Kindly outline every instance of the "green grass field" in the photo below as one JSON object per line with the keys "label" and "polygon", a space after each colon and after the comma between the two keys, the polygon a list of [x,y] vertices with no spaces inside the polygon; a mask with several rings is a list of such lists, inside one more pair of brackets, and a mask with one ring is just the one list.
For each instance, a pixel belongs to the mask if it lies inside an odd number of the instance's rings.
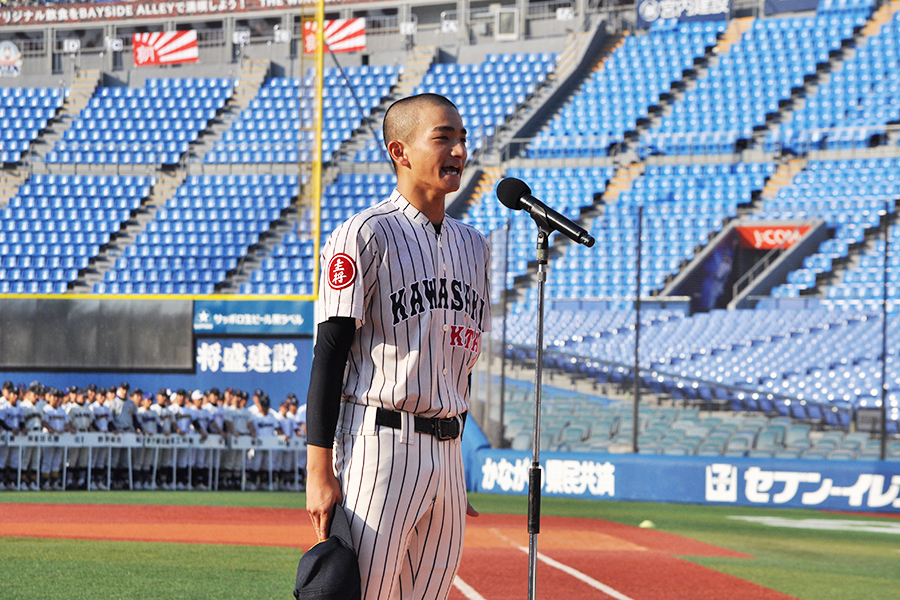
{"label": "green grass field", "polygon": [[[0,552],[3,574],[0,578],[0,600],[102,599],[107,600],[174,600],[185,599],[250,600],[290,598],[299,551],[295,549],[239,546],[57,540],[52,539],[2,538]],[[755,560],[685,557],[699,564],[742,578],[804,600],[895,600],[900,582],[900,537],[891,534],[787,529],[727,519],[733,515],[796,518],[886,520],[878,517],[860,517],[812,511],[566,500],[543,498],[543,515],[595,518],[636,525],[649,518],[657,529],[753,555]],[[0,512],[3,502],[149,504],[299,508],[305,504],[302,494],[274,493],[58,492],[54,493],[0,494]],[[471,503],[483,513],[526,514],[526,498],[472,494]]]}

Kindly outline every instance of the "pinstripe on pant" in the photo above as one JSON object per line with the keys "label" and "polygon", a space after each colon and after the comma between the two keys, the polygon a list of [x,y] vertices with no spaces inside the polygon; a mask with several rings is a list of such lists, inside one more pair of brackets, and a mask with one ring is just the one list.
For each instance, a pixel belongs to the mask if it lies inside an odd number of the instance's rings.
{"label": "pinstripe on pant", "polygon": [[411,419],[407,431],[374,426],[375,408],[344,404],[335,456],[336,470],[343,489],[345,506],[351,521],[351,531],[359,558],[364,600],[435,600],[447,598],[461,558],[467,505],[460,439],[440,441],[429,435],[412,432]]}

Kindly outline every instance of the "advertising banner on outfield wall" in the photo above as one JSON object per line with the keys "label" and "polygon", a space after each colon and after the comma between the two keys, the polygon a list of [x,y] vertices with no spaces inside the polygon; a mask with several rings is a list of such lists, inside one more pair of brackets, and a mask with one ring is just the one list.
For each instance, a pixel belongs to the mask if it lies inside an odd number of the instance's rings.
{"label": "advertising banner on outfield wall", "polygon": [[266,392],[276,406],[290,393],[296,394],[302,404],[305,400],[312,357],[313,341],[311,337],[294,336],[271,338],[219,337],[197,339],[194,347],[196,364],[194,372],[172,372],[86,371],[70,372],[6,371],[0,372],[0,379],[27,386],[31,381],[38,381],[44,385],[63,389],[69,386],[84,387],[92,383],[99,386],[117,386],[122,380],[151,394],[160,388],[195,390],[205,390],[217,386],[220,390],[230,387],[251,392],[258,388]]}
{"label": "advertising banner on outfield wall", "polygon": [[[782,507],[885,512],[900,512],[900,462],[844,461],[682,456],[542,452],[543,485],[542,495],[585,499],[675,502],[716,505]],[[531,463],[531,453],[509,450],[478,450],[472,463],[478,472],[474,473],[475,492],[527,495],[528,470]]]}
{"label": "advertising banner on outfield wall", "polygon": [[193,328],[196,335],[215,335],[219,334],[242,335],[289,335],[312,336],[314,332],[314,303],[310,301],[268,300],[251,301],[195,300]]}
{"label": "advertising banner on outfield wall", "polygon": [[[79,3],[79,2],[48,6],[41,5],[0,8],[0,25],[4,26],[104,22],[131,19],[155,19],[186,16],[207,17],[221,17],[248,11],[280,10],[309,4],[308,0],[180,0],[178,1],[154,1]],[[331,4],[332,0],[326,0],[326,4]]]}
{"label": "advertising banner on outfield wall", "polygon": [[637,15],[637,26],[641,28],[648,28],[658,21],[674,19],[680,22],[725,19],[729,17],[731,9],[731,0],[639,0],[636,5]]}

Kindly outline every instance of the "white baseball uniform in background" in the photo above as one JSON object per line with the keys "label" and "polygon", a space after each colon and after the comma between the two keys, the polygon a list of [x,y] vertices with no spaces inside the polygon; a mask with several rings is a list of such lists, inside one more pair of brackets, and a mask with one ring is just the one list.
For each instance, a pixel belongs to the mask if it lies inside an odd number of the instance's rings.
{"label": "white baseball uniform in background", "polygon": [[[89,405],[85,403],[70,402],[66,406],[69,421],[76,433],[84,433],[90,431],[93,420],[93,414]],[[85,446],[81,447],[73,447],[68,450],[68,468],[82,470],[87,468],[90,454],[90,449]],[[85,473],[79,471],[79,480],[72,482],[80,487],[85,483],[84,479]]]}
{"label": "white baseball uniform in background", "polygon": [[[51,482],[48,478],[53,477],[52,485],[61,489],[61,484],[58,480],[65,450],[61,445],[49,445],[42,448],[41,472],[43,483],[43,489],[50,489]],[[44,408],[44,419],[53,432],[62,432],[68,422],[68,416],[65,410],[61,405],[55,407],[51,404],[47,404]]]}
{"label": "white baseball uniform in background", "polygon": [[[0,400],[0,418],[11,432],[22,428],[22,410],[18,400],[15,405],[4,398]],[[0,446],[0,469],[18,470],[19,462],[19,453],[18,448],[8,446],[4,444]],[[5,474],[9,477],[6,482],[12,490],[16,488],[15,474],[11,473]],[[2,478],[4,474],[0,473],[0,489],[6,489]]]}

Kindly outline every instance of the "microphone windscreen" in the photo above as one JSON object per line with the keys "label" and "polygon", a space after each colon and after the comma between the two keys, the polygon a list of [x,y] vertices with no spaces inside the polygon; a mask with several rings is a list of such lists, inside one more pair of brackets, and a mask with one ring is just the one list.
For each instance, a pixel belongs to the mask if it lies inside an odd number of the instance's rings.
{"label": "microphone windscreen", "polygon": [[497,195],[500,202],[508,208],[515,210],[521,209],[520,201],[523,196],[531,194],[531,190],[527,184],[516,178],[505,178],[498,183],[497,190]]}

